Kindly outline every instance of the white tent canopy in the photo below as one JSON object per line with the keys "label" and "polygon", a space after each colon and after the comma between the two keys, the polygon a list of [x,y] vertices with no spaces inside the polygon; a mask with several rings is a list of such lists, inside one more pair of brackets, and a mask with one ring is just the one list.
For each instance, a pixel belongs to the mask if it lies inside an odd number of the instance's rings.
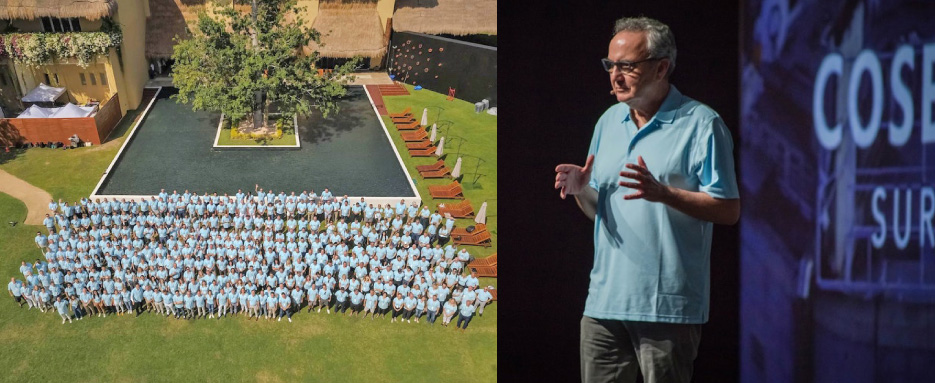
{"label": "white tent canopy", "polygon": [[49,116],[51,118],[67,118],[88,117],[93,111],[93,107],[81,107],[71,103],[68,103],[57,111]]}
{"label": "white tent canopy", "polygon": [[23,102],[53,102],[65,92],[65,88],[58,88],[49,86],[41,82],[38,86],[26,94],[22,99]]}
{"label": "white tent canopy", "polygon": [[49,118],[50,112],[45,108],[40,107],[36,105],[32,105],[19,115],[17,118]]}

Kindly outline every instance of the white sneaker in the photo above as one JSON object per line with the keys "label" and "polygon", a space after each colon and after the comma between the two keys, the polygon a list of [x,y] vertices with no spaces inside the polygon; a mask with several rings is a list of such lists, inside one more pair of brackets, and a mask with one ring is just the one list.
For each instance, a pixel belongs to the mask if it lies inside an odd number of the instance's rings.
{"label": "white sneaker", "polygon": [[290,323],[292,323],[292,322],[291,318],[287,318]]}
{"label": "white sneaker", "polygon": [[73,323],[71,319],[69,317],[69,323]]}
{"label": "white sneaker", "polygon": [[407,323],[411,323],[411,320],[407,320]]}
{"label": "white sneaker", "polygon": [[320,306],[317,310],[318,313],[320,313],[321,309],[320,310]]}
{"label": "white sneaker", "polygon": [[331,312],[330,313],[330,309],[331,308],[327,309],[327,313],[330,314]]}
{"label": "white sneaker", "polygon": [[280,322],[281,322],[281,317],[279,317],[277,321]]}

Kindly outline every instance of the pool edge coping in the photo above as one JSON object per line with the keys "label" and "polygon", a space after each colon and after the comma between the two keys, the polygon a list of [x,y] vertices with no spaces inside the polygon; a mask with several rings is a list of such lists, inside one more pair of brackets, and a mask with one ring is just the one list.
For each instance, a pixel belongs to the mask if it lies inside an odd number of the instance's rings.
{"label": "pool edge coping", "polygon": [[[369,92],[367,91],[366,86],[361,86],[366,94],[371,107],[377,118],[389,143],[397,158],[399,164],[405,175],[413,193],[413,196],[403,196],[397,197],[381,196],[377,197],[359,196],[349,196],[346,198],[351,200],[363,198],[369,203],[373,203],[382,205],[387,204],[392,204],[402,199],[406,204],[417,202],[420,206],[424,204],[423,198],[416,187],[409,172],[401,158],[399,153],[377,109]],[[157,89],[156,93],[139,118],[111,163],[102,175],[98,183],[88,199],[101,198],[139,200],[146,198],[152,197],[155,195],[103,195],[97,194],[102,184],[109,174],[113,167],[122,155],[124,150],[127,146],[135,134],[137,129],[148,114],[158,97],[164,87],[161,86],[157,87],[147,87],[143,89]]]}
{"label": "pool edge coping", "polygon": [[162,85],[158,87],[144,87],[144,89],[156,89],[156,92],[132,128],[129,134],[121,146],[121,147],[107,168],[102,174],[101,177],[88,198],[93,198],[99,195],[97,193],[101,186],[116,163],[122,155],[124,151],[135,134],[139,126],[145,118],[156,101],[163,88]]}

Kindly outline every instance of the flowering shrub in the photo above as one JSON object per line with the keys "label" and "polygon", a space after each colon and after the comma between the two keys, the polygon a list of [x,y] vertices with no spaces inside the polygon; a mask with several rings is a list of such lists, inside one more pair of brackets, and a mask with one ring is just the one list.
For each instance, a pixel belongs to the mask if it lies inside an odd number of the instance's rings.
{"label": "flowering shrub", "polygon": [[87,67],[97,55],[106,54],[111,47],[119,47],[122,40],[122,34],[119,28],[112,28],[105,32],[78,32],[56,33],[13,33],[0,35],[0,55],[7,55],[15,61],[35,66],[49,63],[56,59],[63,59],[74,58],[81,67]]}

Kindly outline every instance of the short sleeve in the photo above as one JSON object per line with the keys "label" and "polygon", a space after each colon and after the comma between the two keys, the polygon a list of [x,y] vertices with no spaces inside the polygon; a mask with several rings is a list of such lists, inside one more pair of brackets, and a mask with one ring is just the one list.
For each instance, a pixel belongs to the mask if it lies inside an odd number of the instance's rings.
{"label": "short sleeve", "polygon": [[[602,129],[606,120],[610,117],[607,115],[611,114],[614,108],[612,107],[603,114],[595,125],[588,153],[585,158],[585,162],[592,155],[597,156]],[[591,177],[588,183],[588,185],[596,190],[598,189],[598,183],[593,176],[597,173],[593,170],[596,165],[596,161],[592,165]]]}
{"label": "short sleeve", "polygon": [[693,154],[692,163],[697,164],[695,173],[699,181],[699,190],[719,199],[737,199],[739,195],[733,157],[733,143],[731,134],[720,117],[716,116],[711,121],[708,127],[702,127],[702,131]]}

